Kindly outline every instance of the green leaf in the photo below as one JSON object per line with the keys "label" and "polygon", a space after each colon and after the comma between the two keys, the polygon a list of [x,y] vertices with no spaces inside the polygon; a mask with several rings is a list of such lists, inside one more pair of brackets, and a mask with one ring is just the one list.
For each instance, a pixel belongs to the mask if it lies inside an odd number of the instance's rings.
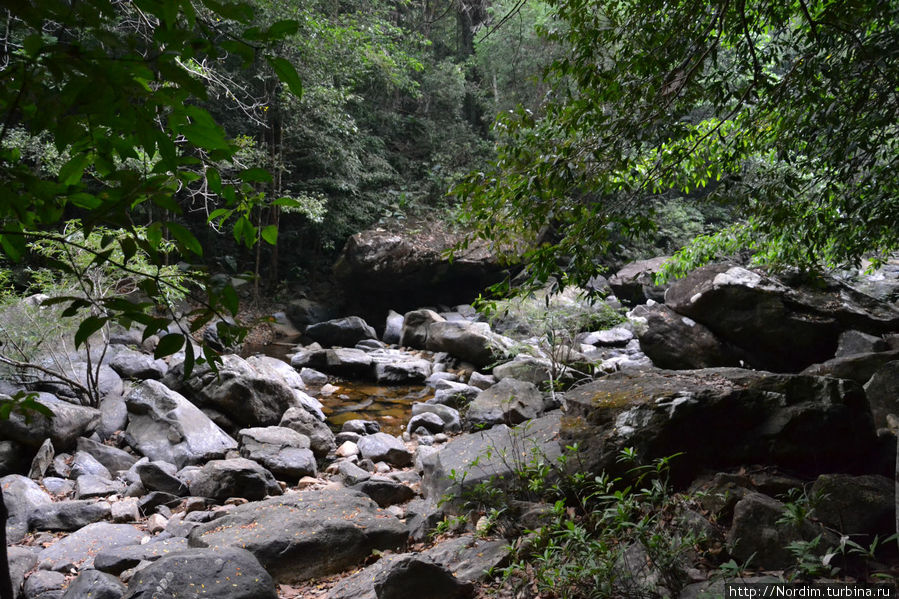
{"label": "green leaf", "polygon": [[229,150],[231,146],[225,136],[224,130],[220,127],[206,110],[189,104],[184,110],[190,121],[178,127],[178,131],[186,137],[195,146],[209,150]]}
{"label": "green leaf", "polygon": [[198,239],[185,227],[177,223],[168,221],[164,224],[176,240],[179,246],[189,251],[198,256],[202,256],[203,249]]}
{"label": "green leaf", "polygon": [[227,219],[233,212],[233,210],[222,208],[212,211],[209,215],[207,221],[210,222],[220,219],[223,220]]}
{"label": "green leaf", "polygon": [[32,57],[36,57],[40,51],[43,45],[43,37],[39,34],[31,34],[23,39],[22,44],[26,54]]}
{"label": "green leaf", "polygon": [[297,98],[301,98],[303,91],[302,82],[297,72],[291,63],[284,58],[276,57],[266,57],[267,62],[269,63],[282,83],[284,83]]}
{"label": "green leaf", "polygon": [[267,37],[270,39],[276,39],[297,33],[299,26],[297,22],[293,20],[283,20],[275,23],[267,30]]}
{"label": "green leaf", "polygon": [[267,170],[263,168],[250,168],[240,172],[239,176],[242,181],[249,182],[258,182],[271,183],[273,179],[271,173]]}
{"label": "green leaf", "polygon": [[230,285],[225,286],[221,293],[221,300],[226,309],[230,311],[232,315],[236,316],[239,309],[239,299],[237,294],[233,287]]}
{"label": "green leaf", "polygon": [[98,331],[107,323],[108,317],[90,316],[81,322],[74,336],[74,341],[76,349],[86,342],[90,337],[92,335]]}
{"label": "green leaf", "polygon": [[271,245],[277,245],[278,229],[278,225],[268,225],[262,229],[261,234],[262,239]]}
{"label": "green leaf", "polygon": [[185,338],[183,334],[179,333],[169,333],[162,337],[154,351],[154,358],[157,359],[171,355],[179,351],[185,342]]}
{"label": "green leaf", "polygon": [[74,156],[64,165],[60,169],[58,179],[61,184],[67,186],[76,184],[80,182],[83,176],[84,171],[90,162],[90,156],[84,153],[79,153]]}

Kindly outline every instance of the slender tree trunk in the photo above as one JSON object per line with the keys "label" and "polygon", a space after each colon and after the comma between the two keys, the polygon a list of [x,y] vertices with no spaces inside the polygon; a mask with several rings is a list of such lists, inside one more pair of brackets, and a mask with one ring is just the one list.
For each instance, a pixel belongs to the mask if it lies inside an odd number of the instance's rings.
{"label": "slender tree trunk", "polygon": [[0,599],[13,599],[13,592],[8,557],[6,533],[6,524],[8,516],[8,511],[5,505],[3,497],[2,488],[0,488]]}

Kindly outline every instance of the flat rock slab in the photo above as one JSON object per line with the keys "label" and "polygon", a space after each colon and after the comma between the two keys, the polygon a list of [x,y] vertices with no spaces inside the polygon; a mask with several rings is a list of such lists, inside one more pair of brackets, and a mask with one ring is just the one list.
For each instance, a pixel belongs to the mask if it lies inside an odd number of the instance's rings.
{"label": "flat rock slab", "polygon": [[56,571],[68,572],[70,568],[88,569],[93,566],[94,558],[98,553],[122,546],[138,545],[147,534],[129,524],[93,523],[58,541],[40,553],[38,559],[41,568]]}
{"label": "flat rock slab", "polygon": [[275,583],[250,552],[236,548],[229,547],[215,550],[209,549],[194,549],[164,557],[138,572],[130,581],[125,599],[229,599],[277,599]]}
{"label": "flat rock slab", "polygon": [[248,549],[278,582],[287,584],[340,572],[361,562],[375,550],[395,550],[406,542],[408,532],[398,519],[377,507],[373,500],[359,493],[344,489],[302,492],[238,506],[223,517],[198,527],[190,533],[188,540],[190,547],[238,547]]}
{"label": "flat rock slab", "polygon": [[151,562],[172,554],[188,550],[187,539],[180,537],[175,537],[139,545],[133,545],[118,547],[98,553],[94,561],[94,569],[107,573],[117,575],[126,570],[134,567],[143,561]]}

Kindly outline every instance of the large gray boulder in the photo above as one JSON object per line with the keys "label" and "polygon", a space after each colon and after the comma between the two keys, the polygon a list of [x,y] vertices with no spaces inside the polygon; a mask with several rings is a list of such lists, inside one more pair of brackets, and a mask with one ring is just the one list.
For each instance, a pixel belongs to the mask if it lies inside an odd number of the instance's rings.
{"label": "large gray boulder", "polygon": [[895,531],[895,484],[893,480],[879,475],[852,476],[843,474],[826,474],[818,477],[812,486],[810,496],[816,499],[814,510],[814,516],[828,527],[845,535],[849,535],[857,542],[863,543],[865,536],[869,539],[877,535],[884,539]]}
{"label": "large gray boulder", "polygon": [[333,432],[324,421],[302,408],[290,408],[284,414],[278,426],[288,428],[308,437],[310,441],[310,448],[317,458],[323,458],[330,452],[336,449]]}
{"label": "large gray boulder", "polygon": [[686,316],[677,313],[665,305],[657,304],[649,307],[639,306],[631,313],[635,320],[641,349],[657,367],[668,369],[692,369],[739,365],[739,353],[719,339],[705,326]]}
{"label": "large gray boulder", "polygon": [[179,599],[183,598],[236,599],[278,599],[277,587],[272,578],[249,551],[235,547],[222,547],[213,549],[192,549],[163,557],[137,572],[129,582],[125,599]]}
{"label": "large gray boulder", "polygon": [[121,599],[126,591],[125,585],[115,577],[96,570],[85,570],[69,583],[61,599]]}
{"label": "large gray boulder", "polygon": [[224,460],[212,460],[205,464],[190,480],[189,485],[191,495],[210,498],[220,502],[232,497],[244,498],[253,501],[260,500],[270,495],[281,495],[282,489],[270,472],[255,462],[244,458],[233,458]]}
{"label": "large gray boulder", "polygon": [[876,445],[874,426],[862,388],[852,381],[800,375],[776,374],[731,368],[678,371],[650,370],[615,373],[566,393],[568,410],[562,426],[562,441],[567,445],[578,443],[581,450],[580,462],[587,472],[615,472],[621,469],[617,459],[624,448],[633,448],[639,462],[646,463],[682,452],[688,457],[672,461],[673,472],[688,477],[703,469],[720,469],[748,464],[771,464],[809,474],[864,469]]}
{"label": "large gray boulder", "polygon": [[835,356],[840,333],[850,329],[873,334],[878,334],[899,329],[899,309],[876,300],[832,279],[825,279],[817,285],[804,285],[795,277],[783,276],[777,279],[746,268],[724,264],[718,264],[701,268],[673,283],[666,293],[665,302],[673,310],[705,325],[718,337],[742,350],[753,367],[782,372],[794,372]]}
{"label": "large gray boulder", "polygon": [[370,459],[374,462],[383,461],[398,467],[402,467],[408,465],[412,459],[411,453],[401,441],[395,437],[386,433],[379,432],[362,436],[357,443],[360,452],[363,457]]}
{"label": "large gray boulder", "polygon": [[123,378],[143,380],[150,379],[157,380],[163,378],[169,367],[163,359],[155,359],[151,356],[142,352],[125,347],[119,347],[108,365]]}
{"label": "large gray boulder", "polygon": [[663,299],[667,285],[655,285],[654,278],[661,268],[661,266],[671,257],[665,256],[636,261],[626,265],[608,279],[608,283],[617,298],[624,302],[633,305],[645,303],[647,299],[659,301]]}
{"label": "large gray boulder", "polygon": [[554,463],[561,454],[559,439],[560,414],[555,412],[512,428],[502,425],[496,426],[488,430],[459,436],[452,439],[438,451],[422,458],[423,474],[422,488],[426,497],[435,501],[439,500],[445,495],[458,498],[467,490],[485,482],[500,488],[510,488],[517,477],[515,470],[524,468],[535,458],[546,463]]}
{"label": "large gray boulder", "polygon": [[94,566],[97,570],[117,576],[126,570],[137,566],[142,562],[152,562],[171,554],[188,550],[187,539],[183,537],[171,537],[151,541],[143,544],[117,547],[106,550],[97,554],[94,561]]}
{"label": "large gray boulder", "polygon": [[230,421],[241,427],[276,425],[287,409],[300,405],[293,387],[268,364],[262,364],[257,368],[241,357],[231,354],[223,356],[217,373],[206,367],[197,368],[188,380],[183,380],[183,365],[173,367],[163,381],[169,387],[181,393],[201,408],[209,408],[226,415]]}
{"label": "large gray boulder", "polygon": [[543,413],[545,405],[543,395],[533,383],[507,378],[486,390],[480,392],[468,408],[466,419],[470,427],[491,426],[499,424],[515,425],[534,418]]}
{"label": "large gray boulder", "polygon": [[429,309],[421,309],[408,312],[404,316],[399,342],[403,346],[424,349],[427,347],[429,328],[432,324],[445,321],[445,318],[434,311]]}
{"label": "large gray boulder", "polygon": [[61,531],[76,531],[92,523],[101,521],[108,517],[112,510],[108,503],[89,500],[76,500],[52,503],[38,506],[29,514],[28,521],[30,530]]}
{"label": "large gray boulder", "polygon": [[371,499],[360,493],[342,489],[334,489],[290,494],[277,498],[245,504],[229,511],[227,515],[195,528],[187,538],[191,547],[244,547],[253,554],[278,583],[287,584],[340,572],[365,560],[375,550],[396,550],[406,542],[408,533],[401,522],[380,509]]}
{"label": "large gray boulder", "polygon": [[460,321],[433,322],[428,328],[428,333],[426,349],[437,352],[445,352],[455,357],[479,367],[484,367],[493,363],[500,357],[504,356],[506,352],[513,344],[511,340],[492,331],[487,323]]}
{"label": "large gray boulder", "polygon": [[38,560],[41,569],[45,569],[68,573],[72,568],[81,569],[88,569],[92,567],[94,558],[98,553],[117,547],[140,544],[146,533],[129,524],[112,524],[101,522],[90,524],[66,537],[59,540],[39,553]]}
{"label": "large gray boulder", "polygon": [[280,378],[291,388],[302,391],[306,389],[306,385],[303,379],[297,371],[286,362],[274,357],[263,355],[254,355],[246,358],[246,362],[261,375],[276,379]]}
{"label": "large gray boulder", "polygon": [[415,555],[407,555],[394,561],[374,583],[375,593],[378,599],[408,599],[428,596],[443,599],[466,599],[474,595],[474,584],[456,579],[448,569],[431,561]]}
{"label": "large gray boulder", "polygon": [[118,448],[100,443],[87,438],[82,437],[77,440],[76,448],[80,452],[84,452],[92,456],[110,472],[114,474],[118,472],[128,470],[137,462],[137,458],[130,454]]}
{"label": "large gray boulder", "polygon": [[209,419],[205,414],[179,394],[156,381],[148,380],[137,386],[126,399],[130,415],[129,423],[126,434],[130,445],[141,454],[153,460],[162,460],[180,467],[190,464],[197,464],[221,457],[228,451],[237,448],[237,443]]}
{"label": "large gray boulder", "polygon": [[37,401],[47,407],[54,414],[51,419],[36,413],[30,413],[28,422],[24,415],[17,411],[10,414],[8,419],[0,419],[0,438],[15,441],[34,448],[39,447],[45,439],[50,438],[56,451],[63,451],[73,447],[79,437],[89,436],[99,424],[100,414],[96,409],[63,401],[48,393],[38,393]]}
{"label": "large gray boulder", "polygon": [[255,461],[283,480],[294,481],[304,476],[315,476],[317,472],[315,457],[310,448],[310,438],[287,427],[258,427],[241,430],[238,434],[240,442],[240,453],[242,457]]}
{"label": "large gray boulder", "polygon": [[16,546],[11,546],[7,548],[8,562],[13,593],[13,599],[16,599],[22,595],[22,588],[25,578],[25,574],[31,570],[37,563],[37,558],[35,553],[28,548]]}
{"label": "large gray boulder", "polygon": [[6,523],[7,542],[15,543],[21,540],[28,530],[28,519],[31,513],[39,507],[52,504],[52,498],[32,480],[24,476],[16,474],[11,474],[0,479],[0,487],[3,493],[3,500],[8,513]]}
{"label": "large gray boulder", "polygon": [[383,385],[403,385],[422,384],[432,372],[432,365],[430,361],[407,353],[389,349],[369,352],[374,368],[374,376],[377,383]]}
{"label": "large gray boulder", "polygon": [[376,339],[377,335],[373,327],[356,315],[317,323],[308,326],[305,332],[306,336],[326,347],[353,347],[360,341],[364,339]]}

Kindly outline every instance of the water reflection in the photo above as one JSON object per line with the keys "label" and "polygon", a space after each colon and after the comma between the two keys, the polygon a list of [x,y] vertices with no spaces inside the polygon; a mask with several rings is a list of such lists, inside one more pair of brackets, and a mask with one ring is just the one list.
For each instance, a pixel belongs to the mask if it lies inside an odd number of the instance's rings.
{"label": "water reflection", "polygon": [[395,435],[400,435],[411,416],[412,403],[433,397],[433,389],[421,386],[381,386],[365,382],[336,379],[331,383],[339,389],[329,396],[318,394],[315,389],[310,389],[311,394],[317,396],[322,403],[329,424],[335,431],[339,431],[342,424],[348,420],[357,419],[376,420],[381,426],[382,431]]}

